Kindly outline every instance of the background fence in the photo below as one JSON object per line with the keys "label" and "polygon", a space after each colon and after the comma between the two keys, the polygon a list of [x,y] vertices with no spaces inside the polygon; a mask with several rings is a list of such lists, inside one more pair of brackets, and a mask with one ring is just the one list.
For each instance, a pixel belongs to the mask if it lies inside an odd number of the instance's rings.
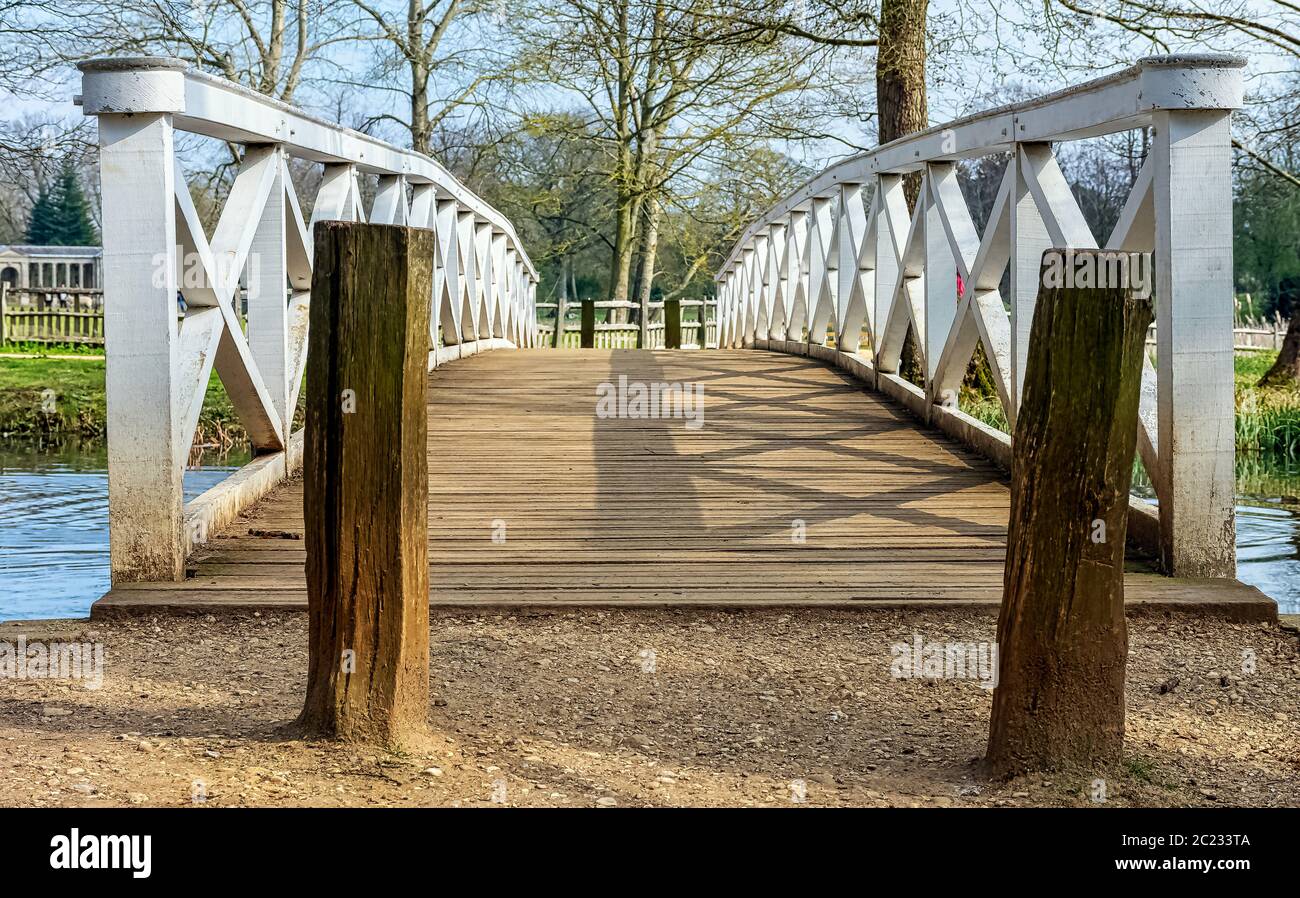
{"label": "background fence", "polygon": [[[595,312],[592,349],[641,349],[641,326],[639,321],[617,321],[617,317],[635,314],[640,308],[639,303],[623,301],[588,301],[565,302],[560,336],[556,340],[556,321],[561,315],[561,303],[541,302],[535,304],[538,312],[539,345],[559,348],[576,349],[582,346],[581,308],[589,304]],[[680,300],[681,349],[717,348],[716,302],[709,300]],[[644,349],[663,349],[667,346],[665,302],[651,302]],[[571,314],[579,315],[578,320],[570,320]]]}
{"label": "background fence", "polygon": [[104,341],[103,291],[71,288],[39,289],[15,289],[0,284],[0,342],[71,343],[103,346]]}

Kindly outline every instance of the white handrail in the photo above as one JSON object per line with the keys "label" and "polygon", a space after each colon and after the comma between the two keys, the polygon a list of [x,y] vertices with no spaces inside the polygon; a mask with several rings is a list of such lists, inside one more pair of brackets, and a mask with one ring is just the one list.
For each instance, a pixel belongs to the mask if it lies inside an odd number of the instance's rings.
{"label": "white handrail", "polygon": [[84,74],[79,102],[86,116],[116,113],[171,112],[176,129],[241,144],[277,143],[292,157],[328,164],[346,163],[367,174],[404,176],[409,184],[434,184],[440,199],[454,199],[506,234],[535,281],[538,276],[510,221],[459,181],[434,159],[316,116],[243,86],[191,68],[187,61],[165,57],[88,59],[77,66]]}
{"label": "white handrail", "polygon": [[[1144,369],[1138,447],[1159,499],[1158,521],[1133,528],[1150,535],[1168,572],[1189,577],[1229,577],[1235,572],[1231,113],[1243,104],[1242,58],[1229,56],[1184,55],[1148,58],[1116,74],[1032,100],[982,112],[896,140],[827,168],[773,206],[747,228],[718,272],[719,345],[764,347],[819,356],[863,372],[876,387],[902,399],[929,420],[1000,457],[1011,457],[1008,439],[980,428],[955,406],[960,384],[978,342],[983,343],[1008,421],[1015,422],[1043,253],[1047,248],[1094,248],[1098,245],[1056,160],[1054,143],[1149,127],[1152,147],[1105,249],[1146,255],[1153,277],[1158,339],[1156,361]],[[1007,153],[1009,160],[984,234],[977,233],[957,179],[957,161]],[[921,391],[897,375],[902,346],[910,327],[922,362],[925,388]],[[919,172],[920,193],[910,211],[903,178]],[[1010,269],[1010,296],[1004,299],[999,286]]]}
{"label": "white handrail", "polygon": [[[168,58],[141,57],[84,61],[81,106],[99,123],[107,376],[110,549],[113,581],[182,579],[188,549],[298,467],[301,440],[291,426],[305,367],[313,245],[309,226],[325,218],[427,227],[437,232],[431,312],[429,366],[488,348],[537,346],[536,271],[510,222],[431,158],[361,134]],[[258,455],[265,456],[186,507],[183,501],[182,476],[212,370],[216,369]],[[244,146],[228,199],[212,234],[206,234],[173,151],[177,129]],[[323,164],[323,173],[309,222],[304,219],[288,168],[291,157]],[[359,177],[378,175],[378,190],[367,215]],[[247,295],[247,335],[236,304]],[[185,300],[178,324],[178,293]]]}

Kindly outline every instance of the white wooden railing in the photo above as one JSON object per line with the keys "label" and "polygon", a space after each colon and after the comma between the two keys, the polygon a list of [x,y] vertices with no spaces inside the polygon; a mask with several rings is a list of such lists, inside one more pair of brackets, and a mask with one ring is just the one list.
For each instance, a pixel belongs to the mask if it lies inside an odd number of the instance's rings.
{"label": "white wooden railing", "polygon": [[[824,357],[854,371],[937,425],[1005,462],[1012,451],[1006,437],[963,414],[952,403],[976,346],[982,340],[1007,418],[1013,423],[1022,392],[1029,332],[1045,248],[1098,246],[1054,156],[1054,143],[1149,127],[1152,147],[1105,249],[1152,253],[1158,341],[1154,366],[1148,361],[1143,377],[1138,448],[1158,496],[1158,510],[1131,514],[1130,530],[1158,547],[1165,570],[1184,577],[1226,577],[1234,575],[1234,460],[1231,110],[1241,107],[1243,59],[1201,55],[1148,58],[1125,71],[1041,98],[977,114],[897,140],[830,167],[780,201],[747,229],[718,273],[721,346],[760,346]],[[958,182],[956,162],[1006,152],[1009,161],[984,235],[977,234]],[[908,326],[915,336],[926,385],[921,391],[896,374]],[[904,191],[904,175],[920,172],[921,192],[911,215]],[[998,288],[1009,265],[1009,297]],[[966,289],[959,301],[955,287],[959,274]]]}
{"label": "white wooden railing", "polygon": [[[190,69],[186,62],[162,58],[92,60],[82,64],[82,111],[99,119],[107,380],[111,568],[114,581],[181,580],[189,548],[292,471],[300,463],[301,437],[290,432],[305,364],[313,244],[310,226],[321,219],[364,220],[360,176],[379,176],[369,221],[433,228],[437,233],[429,366],[488,348],[536,345],[535,270],[510,223],[430,158],[328,122],[232,83]],[[184,506],[181,477],[214,367],[260,457],[224,484]],[[243,146],[238,172],[213,234],[205,234],[173,150],[176,131],[190,132]],[[319,191],[306,221],[288,171],[290,157],[323,165]],[[234,306],[242,286],[247,292],[247,333]],[[178,317],[177,292],[184,296],[186,310]]]}

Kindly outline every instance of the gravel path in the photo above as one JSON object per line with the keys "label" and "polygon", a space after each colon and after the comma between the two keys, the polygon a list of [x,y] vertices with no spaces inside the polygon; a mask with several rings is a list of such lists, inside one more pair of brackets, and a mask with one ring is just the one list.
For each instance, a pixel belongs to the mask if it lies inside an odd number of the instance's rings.
{"label": "gravel path", "polygon": [[1273,626],[1235,624],[1192,618],[1136,617],[1130,622],[1127,758],[1115,768],[989,783],[976,772],[987,734],[990,694],[978,678],[898,679],[890,674],[898,645],[988,642],[994,637],[994,616],[951,612],[576,612],[525,615],[442,613],[432,619],[433,743],[425,756],[405,757],[282,738],[277,731],[298,712],[306,668],[304,615],[139,620],[90,625],[84,622],[0,625],[0,641],[93,639],[106,647],[102,687],[91,691],[72,681],[0,679],[0,805],[467,805],[568,806],[724,805],[1094,805],[1237,805],[1300,806],[1300,659],[1296,634]]}

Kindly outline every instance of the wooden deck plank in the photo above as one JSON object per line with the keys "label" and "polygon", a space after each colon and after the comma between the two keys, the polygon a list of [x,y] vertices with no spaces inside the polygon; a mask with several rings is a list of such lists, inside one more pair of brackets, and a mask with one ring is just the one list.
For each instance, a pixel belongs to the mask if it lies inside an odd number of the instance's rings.
{"label": "wooden deck plank", "polygon": [[[1009,491],[995,467],[939,433],[924,429],[891,402],[815,360],[748,351],[668,352],[538,350],[482,354],[441,367],[429,375],[430,605],[490,609],[593,607],[833,608],[996,607],[1001,595]],[[168,612],[202,613],[306,609],[303,561],[302,523],[302,482],[291,480],[241,517],[189,561],[193,576],[184,582],[119,585],[95,605],[94,616]],[[1197,608],[1241,619],[1271,619],[1276,607],[1258,591],[1234,581],[1176,581],[1134,570],[1125,576],[1130,607],[1161,610]],[[642,382],[703,382],[704,424],[691,430],[683,419],[603,420],[596,416],[597,385],[620,377]],[[492,542],[497,521],[505,524],[505,542]],[[803,521],[804,541],[796,541],[796,521]]]}

